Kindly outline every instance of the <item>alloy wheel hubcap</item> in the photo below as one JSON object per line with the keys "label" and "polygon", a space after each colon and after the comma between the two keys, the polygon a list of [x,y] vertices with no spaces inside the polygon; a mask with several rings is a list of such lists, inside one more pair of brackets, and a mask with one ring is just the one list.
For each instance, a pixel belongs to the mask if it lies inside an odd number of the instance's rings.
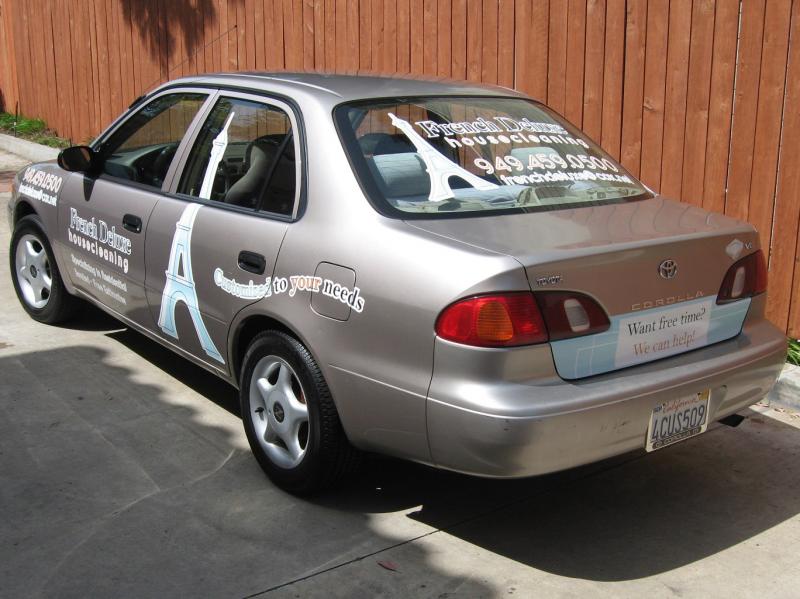
{"label": "alloy wheel hubcap", "polygon": [[293,468],[301,462],[306,452],[308,440],[308,410],[304,392],[295,371],[282,359],[276,356],[266,356],[257,363],[251,377],[249,402],[254,429],[260,445],[269,458],[277,465],[284,468]]}
{"label": "alloy wheel hubcap", "polygon": [[18,241],[15,252],[15,263],[19,287],[26,304],[35,309],[41,309],[46,306],[51,295],[52,285],[52,273],[47,254],[42,243],[35,235],[26,234]]}

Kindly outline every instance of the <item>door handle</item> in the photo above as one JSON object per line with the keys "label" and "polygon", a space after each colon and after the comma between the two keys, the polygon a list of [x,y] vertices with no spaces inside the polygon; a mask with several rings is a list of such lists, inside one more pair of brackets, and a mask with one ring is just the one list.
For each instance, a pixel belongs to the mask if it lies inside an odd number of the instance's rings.
{"label": "door handle", "polygon": [[266,266],[266,260],[264,256],[260,254],[248,251],[240,251],[238,258],[238,266],[243,270],[259,275],[264,273]]}
{"label": "door handle", "polygon": [[142,229],[142,221],[140,217],[133,215],[129,214],[125,214],[122,220],[124,228],[129,231],[136,233],[140,233]]}

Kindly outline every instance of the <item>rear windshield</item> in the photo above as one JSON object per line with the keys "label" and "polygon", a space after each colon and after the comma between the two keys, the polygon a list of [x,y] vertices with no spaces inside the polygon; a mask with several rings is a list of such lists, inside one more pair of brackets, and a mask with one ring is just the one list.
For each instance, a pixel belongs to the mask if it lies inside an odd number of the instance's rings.
{"label": "rear windshield", "polygon": [[494,212],[525,212],[629,201],[651,196],[645,187],[585,135],[542,105],[524,99],[485,97],[427,97],[350,103],[336,107],[335,116],[341,137],[358,177],[370,200],[381,212],[408,217],[423,217]]}

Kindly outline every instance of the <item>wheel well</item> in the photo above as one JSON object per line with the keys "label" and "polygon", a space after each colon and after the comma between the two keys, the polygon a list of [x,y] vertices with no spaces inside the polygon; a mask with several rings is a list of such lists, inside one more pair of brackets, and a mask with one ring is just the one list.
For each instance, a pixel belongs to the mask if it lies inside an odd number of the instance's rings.
{"label": "wheel well", "polygon": [[270,317],[262,315],[256,315],[248,317],[239,326],[234,339],[232,348],[233,354],[231,362],[232,369],[237,385],[244,356],[250,343],[258,333],[268,330],[276,330],[281,331],[299,340],[299,337],[290,329],[285,325],[279,321]]}
{"label": "wheel well", "polygon": [[22,218],[29,215],[35,215],[36,213],[32,206],[28,202],[24,201],[19,201],[15,207],[14,216],[13,220],[15,225]]}

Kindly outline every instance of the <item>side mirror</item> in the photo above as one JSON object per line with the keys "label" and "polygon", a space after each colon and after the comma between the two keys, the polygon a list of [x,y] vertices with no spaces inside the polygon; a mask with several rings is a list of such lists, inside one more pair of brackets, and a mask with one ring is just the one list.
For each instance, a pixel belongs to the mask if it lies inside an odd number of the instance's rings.
{"label": "side mirror", "polygon": [[89,172],[95,170],[98,163],[98,156],[96,152],[88,146],[72,146],[61,151],[57,159],[58,165],[63,169],[72,172]]}

